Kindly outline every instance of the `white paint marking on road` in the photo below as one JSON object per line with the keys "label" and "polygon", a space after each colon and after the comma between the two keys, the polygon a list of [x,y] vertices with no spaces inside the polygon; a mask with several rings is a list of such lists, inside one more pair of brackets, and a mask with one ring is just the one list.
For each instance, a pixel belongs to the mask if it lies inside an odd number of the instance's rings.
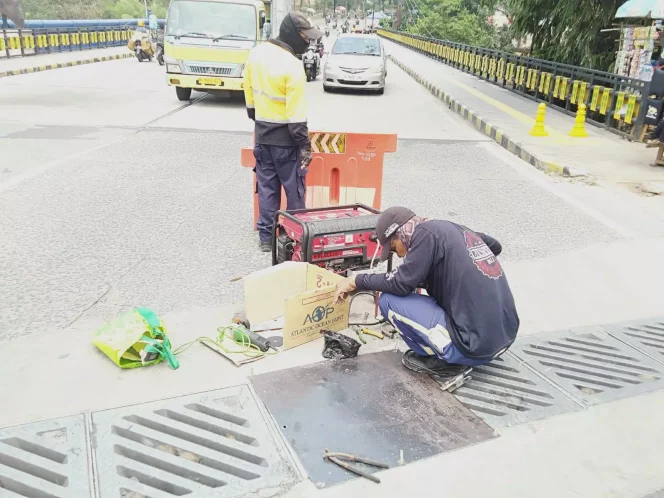
{"label": "white paint marking on road", "polygon": [[120,141],[131,135],[141,132],[157,121],[189,107],[207,97],[207,94],[199,98],[194,99],[175,109],[138,127],[137,129],[132,129],[129,133],[114,138],[92,147],[81,150],[65,157],[46,162],[35,168],[22,174],[17,175],[0,184],[0,193],[4,192],[25,181],[29,180],[50,169],[71,161],[71,160],[107,147]]}
{"label": "white paint marking on road", "polygon": [[137,132],[133,131],[125,135],[120,136],[90,148],[83,149],[68,156],[44,163],[39,166],[24,173],[15,176],[0,184],[0,193],[6,191],[23,182],[24,181],[29,180],[50,169],[71,162],[72,160],[107,147],[122,140],[128,136]]}
{"label": "white paint marking on road", "polygon": [[600,212],[583,201],[562,191],[560,187],[551,181],[548,176],[496,144],[492,142],[478,142],[477,146],[483,148],[511,167],[517,172],[545,190],[555,195],[574,207],[578,209],[623,237],[628,238],[637,238],[638,234],[633,230]]}

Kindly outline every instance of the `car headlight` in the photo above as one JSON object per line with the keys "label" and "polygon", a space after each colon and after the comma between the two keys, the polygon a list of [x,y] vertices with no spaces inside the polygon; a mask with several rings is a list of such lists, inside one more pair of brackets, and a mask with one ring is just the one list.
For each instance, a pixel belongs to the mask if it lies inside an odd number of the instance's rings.
{"label": "car headlight", "polygon": [[179,65],[177,64],[173,64],[167,63],[166,66],[166,71],[172,73],[180,73],[182,72]]}
{"label": "car headlight", "polygon": [[382,66],[377,66],[372,69],[372,72],[379,74],[382,74],[383,70],[384,72],[384,67]]}

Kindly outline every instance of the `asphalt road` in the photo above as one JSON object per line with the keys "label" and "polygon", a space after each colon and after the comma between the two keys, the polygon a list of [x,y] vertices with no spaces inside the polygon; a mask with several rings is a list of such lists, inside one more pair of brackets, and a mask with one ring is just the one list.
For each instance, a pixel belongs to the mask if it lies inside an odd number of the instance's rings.
{"label": "asphalt road", "polygon": [[[194,93],[195,102],[183,105],[164,81],[163,69],[156,64],[123,60],[0,79],[0,235],[0,341],[42,331],[65,328],[85,316],[109,318],[130,307],[146,304],[161,313],[242,301],[242,286],[231,279],[268,265],[270,258],[257,250],[257,237],[252,228],[252,176],[239,163],[239,148],[252,145],[251,126],[241,101]],[[310,128],[319,130],[398,133],[399,151],[386,157],[383,205],[405,204],[425,216],[450,219],[496,236],[505,246],[504,260],[508,263],[542,258],[624,237],[622,233],[560,196],[556,190],[569,188],[545,176],[535,181],[507,160],[497,147],[464,122],[394,65],[389,66],[385,95],[324,93],[320,79],[308,85]],[[588,197],[579,185],[570,187],[574,198]]]}

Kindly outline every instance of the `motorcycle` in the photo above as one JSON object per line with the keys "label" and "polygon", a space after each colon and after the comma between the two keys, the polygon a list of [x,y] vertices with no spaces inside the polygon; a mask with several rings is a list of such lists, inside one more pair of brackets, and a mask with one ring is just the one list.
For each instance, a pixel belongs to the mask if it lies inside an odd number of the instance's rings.
{"label": "motorcycle", "polygon": [[164,66],[164,47],[163,42],[157,42],[156,45],[155,57],[157,60],[160,66]]}
{"label": "motorcycle", "polygon": [[325,36],[328,37],[329,37],[330,33],[330,31],[329,27],[326,27],[325,30]]}
{"label": "motorcycle", "polygon": [[307,49],[302,58],[307,81],[308,82],[315,80],[320,73],[320,57],[319,52],[316,46],[310,45]]}
{"label": "motorcycle", "polygon": [[346,25],[344,24],[341,29],[342,29],[342,33],[346,33],[348,29]]}
{"label": "motorcycle", "polygon": [[151,61],[154,54],[154,50],[147,33],[135,32],[134,34],[128,43],[128,48],[134,52],[138,61],[141,62],[145,60]]}
{"label": "motorcycle", "polygon": [[319,56],[322,59],[324,55],[324,45],[322,41],[319,41],[317,44],[317,48]]}
{"label": "motorcycle", "polygon": [[333,24],[333,29],[337,29],[338,24],[337,24],[336,20]]}

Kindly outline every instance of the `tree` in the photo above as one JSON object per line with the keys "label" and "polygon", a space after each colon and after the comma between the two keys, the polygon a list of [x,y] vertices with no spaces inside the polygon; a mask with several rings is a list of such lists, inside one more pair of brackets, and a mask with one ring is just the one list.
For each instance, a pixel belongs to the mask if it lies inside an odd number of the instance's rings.
{"label": "tree", "polygon": [[493,11],[478,0],[422,0],[418,2],[411,0],[404,0],[404,24],[408,25],[407,31],[427,36],[450,41],[489,48],[504,48],[499,31],[488,20]]}
{"label": "tree", "polygon": [[523,37],[532,36],[531,52],[533,56],[569,64],[607,70],[615,57],[618,31],[601,33],[602,29],[610,27],[618,8],[627,0],[558,0],[554,3],[550,0],[484,0],[485,5],[494,7],[499,6],[505,9],[512,21],[515,35]]}

